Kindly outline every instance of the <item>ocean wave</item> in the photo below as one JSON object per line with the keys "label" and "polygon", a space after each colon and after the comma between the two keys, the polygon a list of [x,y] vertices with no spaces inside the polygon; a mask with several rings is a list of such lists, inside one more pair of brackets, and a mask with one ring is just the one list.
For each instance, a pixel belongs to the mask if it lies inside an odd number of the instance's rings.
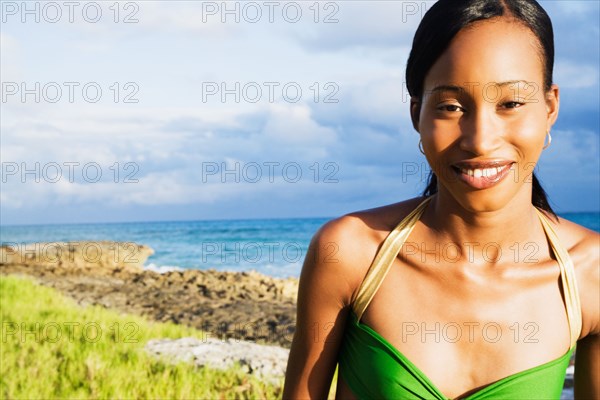
{"label": "ocean wave", "polygon": [[160,273],[165,273],[171,271],[184,271],[185,269],[178,266],[159,265],[153,264],[155,263],[151,263],[147,265],[143,265],[145,270],[149,270]]}

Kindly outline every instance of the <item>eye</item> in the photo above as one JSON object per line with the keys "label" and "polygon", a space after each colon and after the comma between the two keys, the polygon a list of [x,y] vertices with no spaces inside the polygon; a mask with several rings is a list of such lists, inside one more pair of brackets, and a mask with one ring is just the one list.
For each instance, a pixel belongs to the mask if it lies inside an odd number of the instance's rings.
{"label": "eye", "polygon": [[463,109],[460,106],[452,104],[447,104],[438,107],[437,110],[441,111],[454,112],[460,110],[458,109]]}
{"label": "eye", "polygon": [[514,101],[509,101],[511,102],[507,102],[503,103],[503,106],[506,106],[506,108],[513,109],[519,108],[525,104],[525,103]]}

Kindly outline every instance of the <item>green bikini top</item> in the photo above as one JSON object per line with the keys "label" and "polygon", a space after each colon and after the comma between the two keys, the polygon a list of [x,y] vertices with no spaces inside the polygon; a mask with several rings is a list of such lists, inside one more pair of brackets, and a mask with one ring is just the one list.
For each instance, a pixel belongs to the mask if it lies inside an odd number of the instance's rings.
{"label": "green bikini top", "polygon": [[[374,330],[359,320],[378,289],[400,250],[425,208],[431,197],[423,201],[390,232],[375,257],[354,299],[339,354],[339,373],[358,399],[432,399],[447,400],[446,396],[409,360],[399,351]],[[568,364],[573,353],[581,330],[581,311],[573,265],[568,253],[560,244],[558,237],[544,214],[536,208],[540,220],[560,269],[560,273],[570,331],[570,348],[563,356],[551,361],[505,377],[465,397],[470,400],[479,399],[560,399]]]}

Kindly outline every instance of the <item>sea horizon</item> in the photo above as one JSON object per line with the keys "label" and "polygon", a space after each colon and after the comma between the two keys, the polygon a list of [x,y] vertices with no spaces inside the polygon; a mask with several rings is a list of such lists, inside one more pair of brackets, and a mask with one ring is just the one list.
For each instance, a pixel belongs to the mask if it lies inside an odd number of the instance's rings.
{"label": "sea horizon", "polygon": [[[40,223],[6,224],[0,224],[0,228],[5,227],[32,226],[43,226],[66,225],[77,225],[100,224],[124,224],[133,223],[131,224],[155,223],[206,222],[221,222],[244,221],[280,220],[303,219],[324,219],[328,220],[341,216],[342,214],[338,216],[325,217],[321,216],[313,217],[261,217],[239,218],[218,218],[188,219],[171,219],[159,220],[133,221],[118,221],[96,222],[62,222]],[[600,214],[600,211],[596,212]]]}
{"label": "sea horizon", "polygon": [[[137,224],[150,223],[167,223],[190,222],[215,222],[220,221],[224,222],[239,221],[246,221],[279,220],[302,219],[323,219],[328,220],[340,217],[346,214],[340,214],[336,216],[324,216],[302,217],[260,217],[238,218],[211,218],[189,219],[173,219],[141,220],[115,221],[89,221],[67,222],[32,223],[18,223],[2,224],[0,221],[0,228],[7,227],[32,226],[44,226],[67,225],[109,224],[122,224],[133,223]],[[598,214],[600,217],[600,210],[595,211],[575,211],[555,212],[560,216],[566,219],[568,215],[587,214]]]}
{"label": "sea horizon", "polygon": [[[156,252],[144,263],[144,268],[162,273],[172,271],[191,269],[212,269],[239,272],[254,270],[267,275],[281,278],[298,277],[311,239],[322,224],[336,217],[293,217],[289,218],[261,218],[194,220],[86,223],[1,225],[0,243],[4,245],[18,245],[30,250],[29,244],[56,242],[108,241],[129,242],[146,245]],[[570,212],[557,215],[600,233],[600,212]]]}

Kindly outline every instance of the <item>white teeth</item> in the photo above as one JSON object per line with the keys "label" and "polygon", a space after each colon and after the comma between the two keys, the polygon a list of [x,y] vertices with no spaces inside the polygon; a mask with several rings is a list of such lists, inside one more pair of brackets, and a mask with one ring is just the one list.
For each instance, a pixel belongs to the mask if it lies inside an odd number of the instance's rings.
{"label": "white teeth", "polygon": [[491,167],[493,168],[477,169],[466,169],[462,168],[460,169],[463,174],[476,178],[487,177],[487,178],[494,177],[500,174],[502,167]]}
{"label": "white teeth", "polygon": [[488,168],[483,170],[483,176],[487,177],[491,177],[497,174],[497,168]]}

